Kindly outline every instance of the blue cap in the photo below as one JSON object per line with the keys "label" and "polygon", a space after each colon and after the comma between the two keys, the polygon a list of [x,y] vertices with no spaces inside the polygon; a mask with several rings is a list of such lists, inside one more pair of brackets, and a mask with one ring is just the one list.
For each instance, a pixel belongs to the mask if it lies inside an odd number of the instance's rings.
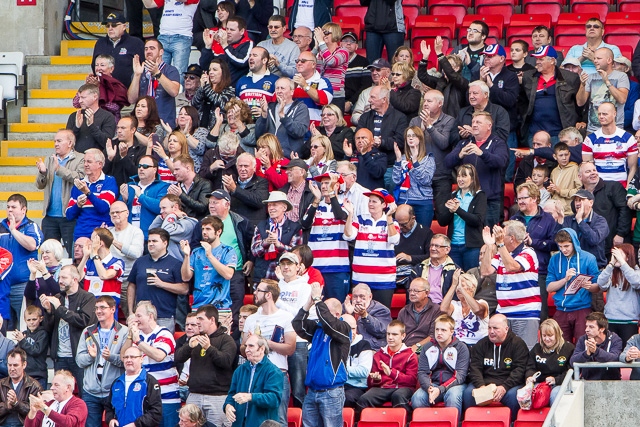
{"label": "blue cap", "polygon": [[487,45],[483,52],[483,55],[491,56],[498,55],[506,57],[506,52],[504,48],[501,45],[497,44],[490,44],[492,45]]}
{"label": "blue cap", "polygon": [[558,57],[557,52],[552,45],[543,45],[536,49],[535,51],[531,56],[536,58],[549,57],[557,59]]}

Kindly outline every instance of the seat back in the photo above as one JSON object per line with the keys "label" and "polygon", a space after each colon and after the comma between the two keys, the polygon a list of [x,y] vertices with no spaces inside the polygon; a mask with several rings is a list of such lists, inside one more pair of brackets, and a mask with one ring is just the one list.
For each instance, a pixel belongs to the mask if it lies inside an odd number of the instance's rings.
{"label": "seat back", "polygon": [[24,59],[24,54],[21,52],[0,52],[0,84],[3,88],[3,94],[1,99],[13,100],[18,98],[18,88],[21,84],[23,79]]}
{"label": "seat back", "polygon": [[287,410],[288,427],[302,427],[302,411],[300,408],[296,408],[289,407]]}
{"label": "seat back", "polygon": [[414,410],[410,427],[457,427],[458,419],[458,410],[454,407],[432,407],[428,408],[418,408]]}
{"label": "seat back", "polygon": [[545,419],[550,410],[550,407],[544,407],[544,408],[525,410],[521,409],[518,411],[517,420],[522,421],[540,421],[544,422]]}
{"label": "seat back", "polygon": [[507,407],[471,407],[466,410],[463,425],[463,427],[470,427],[475,426],[479,427],[483,425],[493,427],[510,427],[510,409]]}
{"label": "seat back", "polygon": [[405,427],[407,414],[404,408],[366,408],[362,411],[358,427]]}
{"label": "seat back", "polygon": [[353,408],[343,408],[343,427],[353,427],[355,422],[355,412]]}

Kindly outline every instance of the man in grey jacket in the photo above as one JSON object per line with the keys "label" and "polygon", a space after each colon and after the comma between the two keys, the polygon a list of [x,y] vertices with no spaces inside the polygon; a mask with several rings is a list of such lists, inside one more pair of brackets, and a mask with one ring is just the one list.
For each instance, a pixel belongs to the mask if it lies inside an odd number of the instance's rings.
{"label": "man in grey jacket", "polygon": [[115,320],[116,302],[111,296],[104,295],[97,298],[95,305],[95,311],[98,322],[85,328],[80,337],[76,354],[76,362],[79,367],[84,370],[83,387],[83,398],[89,411],[86,426],[91,427],[99,427],[101,424],[103,412],[109,405],[109,395],[111,386],[116,379],[124,372],[123,363],[120,357],[120,350],[128,334],[128,328]]}
{"label": "man in grey jacket", "polygon": [[69,202],[71,190],[74,184],[74,179],[84,179],[84,155],[74,151],[76,137],[72,130],[59,130],[54,137],[54,154],[45,159],[37,159],[36,164],[38,172],[36,176],[36,187],[44,192],[42,228],[45,240],[49,239],[62,240],[68,254],[72,254],[73,244],[73,234],[76,221],[66,219],[64,212]]}

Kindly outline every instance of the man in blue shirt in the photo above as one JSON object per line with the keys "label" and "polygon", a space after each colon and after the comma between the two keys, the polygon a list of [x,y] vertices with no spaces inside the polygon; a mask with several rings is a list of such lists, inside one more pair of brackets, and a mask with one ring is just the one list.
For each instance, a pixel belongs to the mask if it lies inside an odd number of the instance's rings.
{"label": "man in blue shirt", "polygon": [[208,216],[201,221],[202,229],[202,236],[201,247],[195,248],[192,255],[188,240],[181,240],[180,245],[184,255],[181,271],[183,281],[187,282],[195,276],[192,308],[196,309],[205,304],[211,304],[220,309],[231,309],[230,280],[234,273],[237,262],[237,256],[233,247],[221,244],[220,237],[223,231],[223,223],[218,217]]}
{"label": "man in blue shirt", "polygon": [[170,255],[167,250],[170,238],[169,234],[166,230],[159,228],[149,229],[148,246],[148,254],[138,259],[134,264],[128,277],[129,285],[127,289],[129,311],[131,313],[135,312],[136,303],[143,300],[150,301],[157,309],[157,323],[166,328],[173,334],[175,330],[175,317],[177,302],[177,295],[186,295],[189,290],[188,284],[183,282],[181,272],[181,262]]}

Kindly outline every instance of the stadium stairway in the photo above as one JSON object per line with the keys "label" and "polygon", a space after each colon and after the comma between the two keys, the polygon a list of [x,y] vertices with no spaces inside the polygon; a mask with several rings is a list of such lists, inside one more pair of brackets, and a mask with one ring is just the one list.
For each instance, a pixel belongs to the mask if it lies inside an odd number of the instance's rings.
{"label": "stadium stairway", "polygon": [[36,160],[51,155],[53,151],[53,137],[58,130],[65,127],[69,114],[75,111],[72,104],[72,99],[90,71],[91,56],[95,40],[62,40],[61,45],[61,56],[30,56],[26,58],[28,79],[28,106],[23,108],[21,100],[16,107],[13,103],[9,110],[10,125],[7,139],[0,142],[0,211],[0,218],[5,218],[4,202],[13,193],[20,192],[28,199],[28,216],[39,223],[43,215],[43,193],[35,187]]}

